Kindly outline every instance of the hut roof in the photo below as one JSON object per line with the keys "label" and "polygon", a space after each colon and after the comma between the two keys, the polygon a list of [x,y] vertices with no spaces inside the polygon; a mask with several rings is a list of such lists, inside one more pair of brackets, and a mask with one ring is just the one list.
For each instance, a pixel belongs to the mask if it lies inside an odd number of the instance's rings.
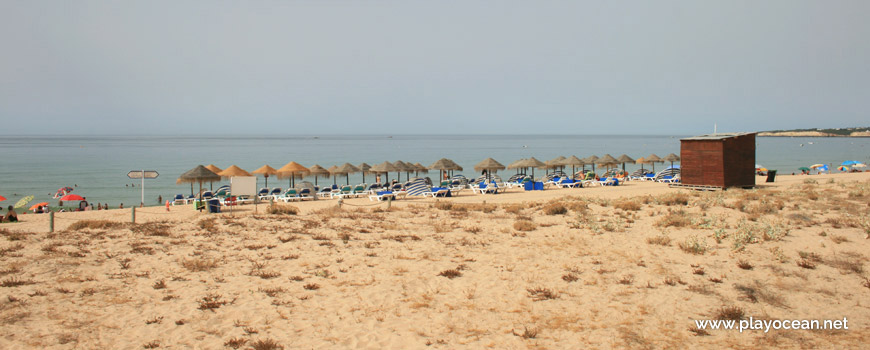
{"label": "hut roof", "polygon": [[315,164],[315,165],[309,168],[309,174],[317,176],[318,175],[325,175],[330,174],[328,170],[319,165]]}
{"label": "hut roof", "polygon": [[222,177],[246,176],[252,176],[250,173],[242,169],[235,165],[232,165],[220,173],[218,174]]}
{"label": "hut roof", "polygon": [[177,179],[177,183],[213,182],[221,181],[221,177],[215,173],[204,166],[198,164],[198,166],[184,173]]}
{"label": "hut roof", "polygon": [[662,159],[665,161],[672,162],[678,162],[680,161],[680,157],[673,153],[671,153]]}
{"label": "hut roof", "polygon": [[268,165],[265,165],[253,171],[252,174],[261,174],[266,176],[273,175],[277,174],[277,170]]}
{"label": "hut roof", "polygon": [[279,178],[287,178],[297,174],[303,175],[309,172],[309,169],[299,164],[294,161],[291,161],[282,167],[278,169],[278,174]]}
{"label": "hut roof", "polygon": [[607,165],[616,164],[620,163],[615,158],[608,154],[605,154],[604,156],[598,159],[595,163],[601,165]]}
{"label": "hut roof", "polygon": [[216,174],[218,174],[224,170],[212,164],[208,164],[210,165],[204,167]]}
{"label": "hut roof", "polygon": [[474,169],[478,171],[485,170],[504,170],[505,166],[492,158],[487,158],[475,165]]}
{"label": "hut roof", "polygon": [[620,163],[634,163],[637,161],[625,154],[623,154],[616,160]]}

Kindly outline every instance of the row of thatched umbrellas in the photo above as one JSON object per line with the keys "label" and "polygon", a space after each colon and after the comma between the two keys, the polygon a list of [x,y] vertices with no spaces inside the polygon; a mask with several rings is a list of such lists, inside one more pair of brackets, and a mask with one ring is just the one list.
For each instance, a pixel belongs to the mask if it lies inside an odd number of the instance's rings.
{"label": "row of thatched umbrellas", "polygon": [[[221,169],[214,165],[204,166],[200,165],[183,174],[177,179],[177,183],[199,183],[201,192],[203,183],[207,182],[211,183],[235,176],[244,176],[263,175],[268,188],[268,178],[273,176],[282,179],[289,179],[289,185],[293,187],[296,177],[314,176],[316,185],[318,177],[324,177],[333,176],[335,183],[338,175],[346,176],[349,185],[349,174],[361,172],[365,183],[365,174],[385,174],[388,182],[390,172],[396,172],[399,179],[402,172],[409,178],[412,172],[417,176],[421,173],[426,173],[430,170],[439,170],[439,176],[444,172],[463,171],[462,167],[450,159],[443,158],[426,167],[418,163],[413,164],[401,161],[391,163],[387,161],[371,166],[365,162],[356,166],[349,163],[325,168],[316,164],[310,167],[305,167],[295,162],[290,162],[278,169],[265,165],[249,173],[233,164],[226,169]],[[600,158],[594,155],[582,159],[575,156],[567,157],[558,157],[545,162],[539,161],[533,157],[518,160],[506,166],[491,158],[484,159],[473,168],[477,171],[482,171],[486,170],[488,174],[506,169],[531,169],[534,178],[534,169],[556,169],[571,165],[573,174],[576,166],[592,165],[594,171],[596,164],[610,167],[621,164],[624,172],[626,163],[652,164],[654,169],[654,164],[669,161],[673,167],[673,162],[678,162],[680,157],[672,153],[662,159],[654,154],[644,158],[634,159],[624,154],[617,158],[607,154]]]}

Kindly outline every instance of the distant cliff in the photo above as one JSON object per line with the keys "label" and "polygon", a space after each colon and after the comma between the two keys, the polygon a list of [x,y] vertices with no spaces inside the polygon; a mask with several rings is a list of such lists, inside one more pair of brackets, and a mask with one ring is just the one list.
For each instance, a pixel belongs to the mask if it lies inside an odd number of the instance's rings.
{"label": "distant cliff", "polygon": [[820,129],[805,129],[783,130],[764,131],[757,134],[759,136],[782,137],[870,137],[870,127],[856,127],[852,128]]}

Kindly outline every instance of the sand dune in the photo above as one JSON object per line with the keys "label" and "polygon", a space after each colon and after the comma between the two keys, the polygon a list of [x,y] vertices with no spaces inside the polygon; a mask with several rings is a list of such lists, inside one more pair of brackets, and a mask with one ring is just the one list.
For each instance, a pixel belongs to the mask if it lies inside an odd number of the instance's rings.
{"label": "sand dune", "polygon": [[[5,349],[175,348],[179,349],[268,348],[438,348],[550,349],[575,348],[858,348],[870,341],[868,329],[870,285],[867,261],[870,256],[870,173],[780,177],[758,189],[700,193],[668,188],[662,184],[636,182],[613,188],[564,189],[530,193],[515,190],[494,196],[463,193],[454,198],[399,200],[390,207],[363,199],[348,199],[340,209],[330,200],[294,203],[297,215],[266,214],[267,206],[243,206],[232,214],[207,215],[186,207],[139,209],[136,224],[129,224],[129,209],[56,214],[56,232],[48,233],[47,215],[21,215],[22,223],[0,225],[0,297],[1,347]],[[693,320],[718,318],[739,313],[757,319],[849,319],[850,330],[698,331]]]}

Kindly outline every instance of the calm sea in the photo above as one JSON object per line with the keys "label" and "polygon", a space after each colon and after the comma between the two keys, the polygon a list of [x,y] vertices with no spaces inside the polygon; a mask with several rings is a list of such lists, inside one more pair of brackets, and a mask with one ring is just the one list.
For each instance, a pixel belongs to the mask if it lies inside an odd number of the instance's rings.
{"label": "calm sea", "polygon": [[[473,171],[473,165],[487,157],[492,157],[505,165],[518,159],[532,156],[544,161],[560,156],[576,155],[581,158],[608,153],[616,157],[624,153],[636,159],[654,153],[662,157],[670,153],[680,154],[680,138],[691,135],[658,136],[590,135],[567,136],[517,135],[487,136],[456,135],[452,136],[276,136],[272,137],[198,136],[138,136],[24,137],[4,136],[0,142],[0,194],[8,199],[3,205],[13,204],[24,195],[35,195],[34,203],[46,201],[56,206],[57,202],[52,196],[58,188],[65,186],[75,187],[74,193],[87,197],[90,202],[108,203],[113,208],[123,203],[127,206],[140,203],[140,181],[126,178],[127,171],[142,169],[159,171],[158,179],[145,180],[145,205],[157,205],[158,194],[166,200],[179,193],[190,194],[190,185],[175,185],[176,177],[199,164],[207,165],[212,163],[222,168],[234,164],[250,172],[267,163],[276,169],[293,160],[306,166],[318,164],[326,168],[348,162],[357,165],[364,162],[374,165],[381,162],[399,160],[427,165],[443,157],[450,158],[465,168],[464,174],[470,177],[479,173]],[[870,161],[870,138],[781,138],[759,137],[757,141],[757,163],[785,174],[793,172],[799,167],[819,163],[839,164],[846,160]],[[269,186],[287,187],[288,181],[269,178]],[[362,182],[361,176],[356,174],[350,177],[350,183]],[[319,184],[332,183],[332,178],[319,178]],[[626,165],[630,172],[640,165]],[[367,174],[367,181],[371,182],[372,176]]]}

